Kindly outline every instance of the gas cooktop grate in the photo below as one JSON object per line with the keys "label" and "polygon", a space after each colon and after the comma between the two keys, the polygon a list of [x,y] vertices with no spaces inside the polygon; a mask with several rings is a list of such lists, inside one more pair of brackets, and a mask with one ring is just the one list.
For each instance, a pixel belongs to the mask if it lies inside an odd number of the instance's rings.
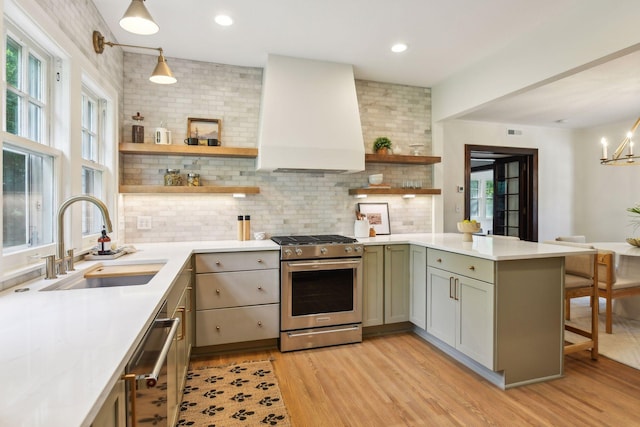
{"label": "gas cooktop grate", "polygon": [[270,237],[274,242],[282,246],[289,245],[303,245],[326,244],[339,244],[354,243],[358,241],[354,238],[338,235],[296,235],[294,236],[276,236]]}

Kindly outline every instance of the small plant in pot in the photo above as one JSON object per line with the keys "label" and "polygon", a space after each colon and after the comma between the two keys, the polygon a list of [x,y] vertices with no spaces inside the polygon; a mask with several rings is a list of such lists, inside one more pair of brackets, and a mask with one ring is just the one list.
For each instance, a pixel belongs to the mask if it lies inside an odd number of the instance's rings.
{"label": "small plant in pot", "polygon": [[375,153],[382,154],[389,154],[389,150],[391,149],[392,144],[389,138],[385,137],[379,137],[374,141],[373,148]]}

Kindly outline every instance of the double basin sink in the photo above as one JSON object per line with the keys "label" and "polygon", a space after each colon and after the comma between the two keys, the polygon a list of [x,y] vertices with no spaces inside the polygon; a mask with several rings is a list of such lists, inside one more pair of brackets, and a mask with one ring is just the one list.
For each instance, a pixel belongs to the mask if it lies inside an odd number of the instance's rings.
{"label": "double basin sink", "polygon": [[146,264],[137,264],[97,266],[81,274],[72,274],[67,278],[62,279],[54,284],[42,289],[42,291],[67,290],[114,287],[144,285],[148,283],[164,265],[163,263],[150,263]]}

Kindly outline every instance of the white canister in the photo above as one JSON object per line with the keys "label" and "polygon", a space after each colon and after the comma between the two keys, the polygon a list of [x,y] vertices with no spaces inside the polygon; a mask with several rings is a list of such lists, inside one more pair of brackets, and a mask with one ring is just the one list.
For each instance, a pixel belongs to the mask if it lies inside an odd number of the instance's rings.
{"label": "white canister", "polygon": [[172,144],[171,137],[171,131],[169,131],[165,128],[156,128],[154,135],[154,141],[156,144],[167,145]]}
{"label": "white canister", "polygon": [[370,225],[368,219],[363,219],[365,220],[355,220],[354,231],[354,236],[357,238],[364,238],[369,237],[369,233]]}

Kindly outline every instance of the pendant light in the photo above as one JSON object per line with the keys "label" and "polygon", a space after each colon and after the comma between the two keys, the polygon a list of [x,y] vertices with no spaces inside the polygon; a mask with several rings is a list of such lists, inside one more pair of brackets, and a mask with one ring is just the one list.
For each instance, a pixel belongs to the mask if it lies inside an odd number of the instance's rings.
{"label": "pendant light", "polygon": [[98,31],[93,31],[93,43],[94,51],[99,54],[103,53],[105,44],[112,47],[117,46],[154,50],[159,51],[158,62],[149,80],[154,83],[161,84],[172,84],[177,82],[177,81],[167,64],[163,52],[163,48],[153,48],[135,45],[122,44],[105,41],[103,35]]}
{"label": "pendant light", "polygon": [[159,31],[159,27],[153,19],[143,3],[144,0],[133,0],[119,23],[122,28],[134,34],[147,35],[155,34]]}

